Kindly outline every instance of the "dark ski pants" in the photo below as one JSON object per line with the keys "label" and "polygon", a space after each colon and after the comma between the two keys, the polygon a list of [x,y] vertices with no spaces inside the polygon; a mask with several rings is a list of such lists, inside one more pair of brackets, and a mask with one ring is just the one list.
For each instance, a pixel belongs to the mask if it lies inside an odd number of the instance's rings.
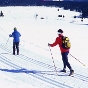
{"label": "dark ski pants", "polygon": [[69,62],[68,61],[68,56],[69,52],[70,51],[61,53],[62,57],[62,60],[64,65],[63,69],[66,69],[66,65],[71,71],[72,69]]}
{"label": "dark ski pants", "polygon": [[19,54],[19,42],[13,42],[13,53],[15,56],[15,48],[17,50],[17,54]]}

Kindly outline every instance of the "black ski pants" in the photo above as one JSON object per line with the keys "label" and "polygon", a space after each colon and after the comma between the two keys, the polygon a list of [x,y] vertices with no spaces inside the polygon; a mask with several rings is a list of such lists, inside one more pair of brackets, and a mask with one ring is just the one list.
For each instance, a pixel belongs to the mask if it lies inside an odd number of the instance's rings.
{"label": "black ski pants", "polygon": [[19,54],[19,42],[13,42],[13,53],[15,56],[15,50],[17,50],[17,54]]}
{"label": "black ski pants", "polygon": [[62,57],[63,65],[64,65],[63,69],[66,69],[66,65],[71,71],[72,69],[70,63],[68,61],[68,56],[69,52],[70,51],[61,53]]}

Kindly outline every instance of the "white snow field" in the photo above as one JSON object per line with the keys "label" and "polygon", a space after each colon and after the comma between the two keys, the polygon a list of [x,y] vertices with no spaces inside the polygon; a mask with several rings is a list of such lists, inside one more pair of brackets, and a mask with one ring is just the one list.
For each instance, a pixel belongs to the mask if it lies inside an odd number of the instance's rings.
{"label": "white snow field", "polygon": [[[5,17],[0,17],[0,87],[3,88],[88,88],[88,38],[88,20],[87,18],[83,20],[83,23],[80,18],[75,18],[77,19],[72,18],[76,15],[77,16],[81,13],[77,12],[68,10],[63,10],[63,8],[59,8],[60,10],[58,11],[58,7],[32,6],[28,6],[24,7],[20,6],[15,7],[11,6],[13,7],[0,7],[0,9],[3,13]],[[66,73],[62,73],[58,72],[63,68],[62,58],[61,60],[61,54],[58,45],[54,47],[49,48],[48,43],[53,43],[58,35],[57,36],[57,31],[59,28],[63,29],[65,37],[66,36],[68,36],[71,42],[71,46],[70,53],[68,57],[71,65],[74,70],[74,74],[72,75],[75,77],[68,76],[69,72],[69,71],[68,67]],[[20,51],[20,55],[12,55],[13,39],[14,38],[9,38],[9,33],[10,35],[13,31],[13,27],[17,27],[17,30],[21,33],[20,42],[20,47],[19,45]],[[63,15],[66,17],[62,18],[59,18],[58,15]],[[35,16],[38,15],[37,17]],[[55,67],[54,65],[55,62]],[[55,69],[56,66],[56,71]]]}

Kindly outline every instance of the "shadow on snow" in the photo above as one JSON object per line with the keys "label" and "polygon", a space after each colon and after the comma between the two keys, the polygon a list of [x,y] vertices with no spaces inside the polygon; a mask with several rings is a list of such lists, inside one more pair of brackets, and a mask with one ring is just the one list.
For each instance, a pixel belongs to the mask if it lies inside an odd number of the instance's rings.
{"label": "shadow on snow", "polygon": [[[15,73],[23,73],[30,74],[28,73],[37,74],[42,74],[51,75],[55,75],[56,77],[57,73],[56,71],[41,71],[33,70],[29,70],[22,68],[24,69],[0,69],[0,71],[10,72]],[[67,76],[67,74],[62,73],[61,75],[59,74],[58,76]]]}

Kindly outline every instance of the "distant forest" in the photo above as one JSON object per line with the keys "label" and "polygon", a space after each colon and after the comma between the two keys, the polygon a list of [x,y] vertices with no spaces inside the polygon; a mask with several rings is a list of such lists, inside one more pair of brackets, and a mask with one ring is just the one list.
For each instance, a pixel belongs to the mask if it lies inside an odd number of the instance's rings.
{"label": "distant forest", "polygon": [[70,9],[71,11],[76,10],[77,12],[81,12],[82,13],[82,17],[84,18],[88,17],[88,1],[80,1],[82,2],[74,1],[51,1],[37,0],[0,0],[0,4],[1,8],[3,6],[49,6],[47,7],[51,6],[54,7],[52,6],[57,7],[63,7],[65,10]]}

